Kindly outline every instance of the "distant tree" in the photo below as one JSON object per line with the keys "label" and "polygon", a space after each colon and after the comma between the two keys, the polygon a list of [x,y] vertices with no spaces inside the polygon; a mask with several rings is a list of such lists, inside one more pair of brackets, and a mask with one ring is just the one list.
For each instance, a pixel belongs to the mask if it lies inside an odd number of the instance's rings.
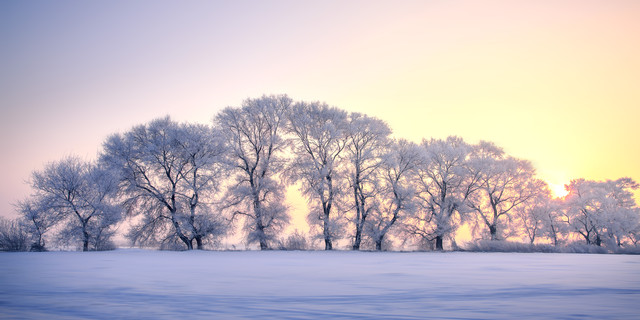
{"label": "distant tree", "polygon": [[600,247],[605,241],[615,246],[622,246],[626,237],[632,242],[631,236],[640,224],[640,212],[633,197],[633,190],[638,189],[638,184],[630,178],[622,178],[617,180],[595,181],[582,179],[572,180],[567,187],[569,192],[565,198],[566,218],[571,229],[584,238],[586,244],[594,244]]}
{"label": "distant tree", "polygon": [[285,95],[266,96],[256,99],[249,99],[244,101],[241,108],[227,108],[221,111],[214,119],[215,125],[222,130],[229,149],[227,161],[234,167],[236,174],[227,193],[227,208],[233,208],[234,217],[240,215],[245,217],[245,228],[248,232],[248,242],[258,242],[262,250],[269,249],[270,243],[277,241],[277,237],[289,221],[289,216],[284,202],[284,185],[278,180],[278,175],[282,173],[285,163],[282,153],[286,148],[288,144],[283,135],[286,124],[286,116],[290,111],[291,99]]}
{"label": "distant tree", "polygon": [[362,241],[363,231],[368,216],[375,208],[373,199],[379,194],[381,186],[378,179],[378,172],[382,163],[384,154],[387,150],[388,140],[391,130],[384,121],[358,113],[351,113],[348,118],[348,124],[346,132],[345,164],[347,168],[350,187],[353,193],[353,206],[355,210],[354,222],[355,226],[353,245],[353,250],[359,250]]}
{"label": "distant tree", "polygon": [[203,249],[205,240],[211,240],[225,234],[227,229],[224,219],[219,215],[212,214],[210,206],[202,200],[209,199],[215,195],[224,176],[224,165],[221,158],[226,150],[220,133],[205,125],[179,124],[166,117],[135,127],[128,132],[111,136],[105,143],[100,161],[117,172],[120,179],[120,192],[128,213],[134,216],[142,215],[138,223],[132,227],[128,235],[133,242],[147,245],[159,243],[166,247],[176,242],[189,250],[194,249],[194,241],[198,249]]}
{"label": "distant tree", "polygon": [[365,231],[375,241],[376,250],[382,250],[382,244],[390,230],[405,216],[410,216],[415,210],[415,195],[416,191],[413,184],[415,171],[417,165],[420,159],[420,149],[414,144],[405,140],[397,140],[390,144],[386,154],[382,158],[378,178],[380,189],[375,199],[371,199],[374,203],[371,207],[376,209],[371,212],[370,219],[366,222]]}
{"label": "distant tree", "polygon": [[554,246],[560,245],[561,241],[565,241],[569,232],[569,228],[564,218],[562,199],[550,199],[545,203],[541,203],[538,210],[534,214],[541,218],[540,236],[550,239]]}
{"label": "distant tree", "polygon": [[341,194],[341,157],[346,145],[347,116],[346,112],[319,102],[310,103],[300,102],[294,105],[289,115],[289,130],[294,137],[293,150],[294,157],[288,171],[289,180],[293,182],[301,182],[301,191],[312,206],[308,219],[312,226],[319,222],[325,244],[325,250],[333,250],[333,240],[340,236],[340,224],[335,216],[336,200]]}
{"label": "distant tree", "polygon": [[[553,218],[554,212],[558,210],[553,204],[551,197],[551,192],[546,183],[541,183],[541,191],[521,205],[515,212],[517,217],[519,229],[524,233],[531,244],[533,244],[538,236],[550,235],[555,245],[557,245],[557,220]],[[546,229],[551,227],[551,231]]]}
{"label": "distant tree", "polygon": [[29,235],[23,221],[17,219],[13,220],[10,220],[0,217],[0,251],[27,251],[29,248]]}
{"label": "distant tree", "polygon": [[32,242],[30,246],[30,251],[46,251],[46,245],[45,236],[61,219],[62,215],[51,207],[48,203],[40,203],[46,199],[42,198],[36,199],[28,198],[15,204],[16,211],[20,214],[28,233],[30,234]]}
{"label": "distant tree", "polygon": [[435,239],[435,250],[443,250],[443,239],[452,235],[457,229],[459,225],[454,218],[457,213],[459,222],[463,221],[469,212],[468,199],[479,187],[480,171],[469,170],[470,165],[469,160],[472,153],[472,146],[466,143],[459,137],[451,136],[444,140],[436,139],[424,140],[422,144],[422,157],[420,162],[417,166],[417,184],[419,188],[418,198],[423,209],[413,218],[417,220],[411,225],[415,234],[421,235],[422,237]]}
{"label": "distant tree", "polygon": [[64,242],[78,241],[82,243],[83,251],[101,248],[108,242],[113,234],[113,228],[121,219],[121,210],[114,200],[117,189],[117,182],[112,172],[98,165],[84,162],[75,157],[69,157],[60,161],[50,163],[41,171],[35,171],[32,176],[32,186],[35,192],[31,203],[46,204],[23,209],[36,210],[38,212],[22,212],[27,217],[33,217],[34,227],[40,227],[39,232],[43,233],[54,223],[63,225],[58,237]]}
{"label": "distant tree", "polygon": [[517,208],[537,195],[544,187],[543,182],[534,178],[535,172],[530,162],[506,156],[503,150],[488,142],[483,141],[475,148],[471,166],[472,175],[478,175],[479,187],[478,192],[474,192],[469,198],[468,204],[476,213],[479,219],[478,225],[483,225],[488,229],[491,240],[500,240],[505,226],[510,221]]}

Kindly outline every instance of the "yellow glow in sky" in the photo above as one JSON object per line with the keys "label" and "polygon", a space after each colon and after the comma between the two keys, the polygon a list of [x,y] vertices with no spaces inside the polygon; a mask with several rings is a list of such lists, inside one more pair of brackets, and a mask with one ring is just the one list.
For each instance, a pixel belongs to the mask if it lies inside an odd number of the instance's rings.
{"label": "yellow glow in sky", "polygon": [[511,155],[531,160],[541,178],[558,187],[576,178],[603,180],[629,176],[640,182],[640,23],[640,1],[570,1],[213,1],[183,3],[155,1],[22,3],[0,2],[0,104],[4,113],[0,119],[1,167],[10,169],[0,188],[0,215],[14,215],[10,204],[30,193],[25,182],[31,171],[71,153],[92,159],[107,135],[167,114],[177,120],[209,123],[216,112],[229,105],[239,105],[244,98],[283,93],[297,100],[320,100],[350,111],[363,112],[387,121],[396,135],[415,141],[457,135],[474,144],[480,140],[493,141]]}

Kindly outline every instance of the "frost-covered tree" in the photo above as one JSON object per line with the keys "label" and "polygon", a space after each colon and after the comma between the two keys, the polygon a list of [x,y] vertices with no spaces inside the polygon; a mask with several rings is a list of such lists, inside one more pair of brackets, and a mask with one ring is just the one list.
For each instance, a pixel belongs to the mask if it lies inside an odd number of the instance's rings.
{"label": "frost-covered tree", "polygon": [[341,174],[341,157],[346,145],[347,116],[346,112],[319,102],[310,103],[300,102],[294,105],[289,116],[289,130],[294,137],[293,150],[294,157],[288,171],[289,180],[293,182],[301,182],[301,191],[307,198],[312,207],[308,219],[312,226],[319,224],[325,244],[325,250],[333,250],[333,240],[340,236],[341,227],[336,216],[336,201],[341,193],[341,184],[343,178]]}
{"label": "frost-covered tree", "polygon": [[159,244],[163,246],[174,247],[181,244],[185,249],[194,249],[194,241],[198,249],[203,249],[205,240],[212,240],[226,233],[226,224],[220,215],[212,214],[212,209],[203,199],[211,200],[224,176],[224,165],[221,158],[226,150],[220,133],[204,125],[179,124],[167,117],[154,120],[147,124],[136,126],[126,133],[113,135],[105,142],[101,162],[119,173],[121,195],[128,213],[133,216],[142,216],[132,228],[127,236],[135,243],[149,245]]}
{"label": "frost-covered tree", "polygon": [[29,248],[29,234],[23,221],[19,219],[10,220],[0,217],[0,251],[27,251]]}
{"label": "frost-covered tree", "polygon": [[638,189],[638,184],[630,178],[622,178],[617,180],[595,181],[582,179],[572,180],[566,188],[569,192],[565,198],[566,218],[572,230],[584,238],[586,244],[594,244],[600,247],[605,241],[613,246],[622,246],[625,239],[629,237],[633,231],[637,229],[640,224],[640,210],[637,206],[633,197],[633,190]]}
{"label": "frost-covered tree", "polygon": [[52,209],[48,202],[44,202],[45,198],[34,199],[32,198],[28,198],[15,204],[16,211],[20,214],[25,226],[25,227],[31,238],[30,251],[46,251],[46,241],[45,236],[56,224],[61,218],[61,213]]}
{"label": "frost-covered tree", "polygon": [[[29,208],[39,210],[39,215],[51,215],[47,218],[37,217],[43,220],[50,219],[63,226],[58,236],[62,242],[80,241],[84,252],[93,249],[100,249],[107,245],[113,233],[113,228],[121,219],[121,208],[115,201],[115,195],[117,191],[117,181],[113,173],[107,169],[95,164],[84,162],[75,157],[69,157],[59,161],[50,163],[41,171],[35,171],[32,176],[32,187],[34,191],[32,203],[47,204]],[[48,224],[52,222],[47,222],[39,226],[47,228],[44,224]]]}
{"label": "frost-covered tree", "polygon": [[561,241],[565,241],[569,232],[569,228],[564,218],[562,199],[553,199],[544,206],[541,207],[545,210],[541,210],[546,213],[542,218],[541,236],[550,239],[554,246],[560,245]]}
{"label": "frost-covered tree", "polygon": [[289,220],[287,208],[284,204],[284,186],[281,182],[278,175],[282,173],[285,163],[282,152],[287,148],[288,143],[283,135],[286,124],[286,116],[290,111],[292,100],[285,95],[277,95],[245,100],[240,108],[229,107],[223,110],[215,117],[214,122],[222,131],[229,149],[227,161],[234,167],[236,175],[227,192],[227,208],[233,208],[234,216],[240,215],[245,217],[245,228],[248,232],[248,243],[258,242],[262,250],[268,249],[271,245],[277,242],[278,233],[285,227]]}
{"label": "frost-covered tree", "polygon": [[532,244],[540,237],[549,239],[554,246],[559,245],[562,241],[566,240],[567,236],[570,231],[566,222],[563,208],[562,199],[552,199],[548,188],[543,188],[540,193],[520,207],[516,212],[518,223],[517,225],[526,236]]}
{"label": "frost-covered tree", "polygon": [[546,183],[541,183],[541,191],[525,202],[515,211],[518,223],[517,224],[519,228],[525,235],[532,245],[539,236],[548,236],[556,246],[557,244],[560,225],[561,221],[558,221],[557,216],[558,208],[551,197],[551,192]]}
{"label": "frost-covered tree", "polygon": [[469,211],[467,200],[479,187],[480,172],[469,170],[469,160],[472,150],[471,146],[458,137],[451,136],[444,140],[436,139],[424,140],[422,144],[422,157],[416,169],[417,175],[418,196],[422,210],[414,216],[414,222],[410,227],[415,233],[425,238],[434,238],[436,250],[443,250],[443,240],[454,233]]}
{"label": "frost-covered tree", "polygon": [[392,141],[389,146],[385,155],[383,155],[378,174],[378,181],[380,188],[375,199],[371,199],[375,202],[371,207],[375,208],[366,222],[365,229],[367,235],[372,238],[375,243],[376,250],[382,250],[382,245],[387,235],[394,226],[398,224],[397,222],[407,216],[409,216],[414,212],[416,207],[414,198],[416,191],[413,184],[414,180],[415,169],[420,160],[420,150],[416,144],[404,140]]}
{"label": "frost-covered tree", "polygon": [[349,183],[353,198],[353,207],[355,211],[355,216],[353,220],[355,225],[353,245],[353,250],[359,250],[362,240],[363,231],[367,218],[375,208],[374,198],[379,194],[381,186],[378,177],[379,170],[388,145],[388,140],[391,130],[384,121],[358,113],[351,113],[348,118],[348,124],[346,132],[345,165],[347,166]]}
{"label": "frost-covered tree", "polygon": [[516,210],[527,201],[536,196],[544,187],[544,183],[534,178],[535,170],[529,161],[518,159],[505,155],[504,151],[492,143],[482,141],[475,148],[470,167],[472,174],[478,176],[479,186],[478,191],[471,194],[467,203],[475,212],[478,218],[477,226],[484,226],[489,233],[490,239],[495,240],[501,239],[506,226],[510,222]]}

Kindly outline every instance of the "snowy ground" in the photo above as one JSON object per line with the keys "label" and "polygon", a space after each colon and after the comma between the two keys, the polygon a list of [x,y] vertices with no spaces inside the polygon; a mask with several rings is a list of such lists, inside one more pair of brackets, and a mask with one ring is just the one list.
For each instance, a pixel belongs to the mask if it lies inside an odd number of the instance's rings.
{"label": "snowy ground", "polygon": [[106,252],[0,253],[0,318],[15,319],[231,319],[242,318],[309,319],[366,319],[373,318],[396,319],[492,319],[542,318],[569,319],[640,319],[640,256],[613,255],[487,253],[398,253],[350,252],[167,252],[128,249]]}

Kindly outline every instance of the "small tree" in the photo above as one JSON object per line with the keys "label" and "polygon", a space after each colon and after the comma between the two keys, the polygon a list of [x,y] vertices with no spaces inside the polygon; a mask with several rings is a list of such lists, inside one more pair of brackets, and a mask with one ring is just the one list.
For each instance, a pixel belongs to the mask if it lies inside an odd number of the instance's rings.
{"label": "small tree", "polygon": [[42,235],[54,224],[63,224],[59,236],[60,240],[64,242],[79,241],[82,245],[82,251],[99,248],[113,236],[112,229],[120,220],[121,214],[120,207],[115,203],[114,198],[117,188],[117,181],[114,174],[106,169],[94,164],[84,162],[74,157],[69,157],[60,161],[50,163],[41,171],[35,171],[32,176],[32,186],[35,191],[30,202],[23,202],[22,213],[32,221],[38,238],[38,246],[44,246]]}
{"label": "small tree", "polygon": [[563,217],[564,217],[562,202],[562,199],[552,199],[540,206],[539,216],[541,219],[540,235],[549,239],[550,239],[554,246],[556,246],[562,242],[560,241],[566,241],[567,234],[570,232],[567,224]]}
{"label": "small tree", "polygon": [[305,235],[297,230],[291,234],[284,240],[283,245],[283,249],[288,250],[307,250],[311,247],[309,241]]}
{"label": "small tree", "polygon": [[32,242],[30,246],[30,251],[46,251],[46,245],[45,236],[56,224],[61,218],[61,213],[51,208],[48,203],[41,203],[43,199],[35,199],[29,198],[19,202],[15,205],[16,209],[21,215],[28,233],[31,235]]}
{"label": "small tree", "polygon": [[0,217],[0,251],[27,251],[29,248],[29,235],[23,221],[17,220],[8,220],[4,218]]}
{"label": "small tree", "polygon": [[542,236],[546,233],[553,235],[553,239],[554,245],[557,244],[556,230],[545,230],[545,227],[556,228],[555,221],[550,219],[556,209],[552,204],[551,193],[546,183],[540,185],[543,187],[538,194],[527,201],[519,208],[515,211],[518,219],[518,226],[525,235],[531,244],[533,244],[538,236]]}

